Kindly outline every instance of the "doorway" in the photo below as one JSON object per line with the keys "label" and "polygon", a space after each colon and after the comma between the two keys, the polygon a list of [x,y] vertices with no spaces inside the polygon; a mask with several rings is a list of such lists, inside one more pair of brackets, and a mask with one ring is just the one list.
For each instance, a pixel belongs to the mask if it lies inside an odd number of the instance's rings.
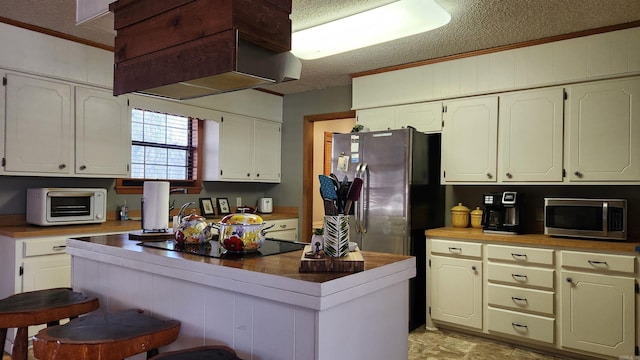
{"label": "doorway", "polygon": [[[349,132],[355,124],[355,111],[347,111],[342,112],[305,116],[303,130],[303,189],[302,230],[299,235],[300,241],[306,241],[311,238],[313,228],[314,216],[314,203],[318,204],[322,202],[318,194],[317,179],[318,174],[325,172],[323,168],[324,164],[325,132]],[[322,211],[316,209],[315,212]]]}

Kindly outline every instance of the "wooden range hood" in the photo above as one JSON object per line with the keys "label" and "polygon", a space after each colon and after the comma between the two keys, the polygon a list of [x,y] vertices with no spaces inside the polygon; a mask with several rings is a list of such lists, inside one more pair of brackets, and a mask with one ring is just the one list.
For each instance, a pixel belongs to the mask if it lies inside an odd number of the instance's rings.
{"label": "wooden range hood", "polygon": [[114,26],[116,33],[113,95],[135,92],[178,99],[187,99],[299,79],[302,62],[289,52],[291,45],[291,0],[118,0],[109,6],[114,15]]}

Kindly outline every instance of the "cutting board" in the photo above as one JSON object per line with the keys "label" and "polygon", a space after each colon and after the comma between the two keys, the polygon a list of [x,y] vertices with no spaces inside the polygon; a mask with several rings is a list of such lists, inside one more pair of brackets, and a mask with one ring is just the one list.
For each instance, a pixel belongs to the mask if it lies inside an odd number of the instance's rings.
{"label": "cutting board", "polygon": [[338,258],[327,256],[321,259],[315,259],[305,258],[304,253],[311,251],[311,245],[306,245],[301,256],[301,261],[299,269],[299,272],[359,272],[364,270],[364,260],[358,248],[355,251],[351,252],[346,256]]}

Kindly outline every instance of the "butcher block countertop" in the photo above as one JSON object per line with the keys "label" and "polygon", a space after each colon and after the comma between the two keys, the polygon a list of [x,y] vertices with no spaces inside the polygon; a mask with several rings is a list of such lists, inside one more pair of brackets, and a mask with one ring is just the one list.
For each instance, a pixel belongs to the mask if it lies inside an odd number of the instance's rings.
{"label": "butcher block countertop", "polygon": [[[110,233],[120,233],[141,230],[141,222],[138,220],[126,220],[128,221],[115,220],[115,212],[112,214],[107,214],[107,221],[103,223],[95,224],[61,225],[51,226],[39,226],[26,224],[24,215],[4,215],[0,216],[0,236],[4,236],[17,238],[32,237],[57,236],[89,234]],[[298,212],[296,207],[276,207],[273,213],[269,214],[259,214],[265,221],[285,219],[298,217]],[[214,218],[206,219],[210,222],[218,222],[223,217],[219,216]],[[134,217],[139,216],[139,212],[131,211],[130,216]]]}
{"label": "butcher block countertop", "polygon": [[483,233],[482,229],[468,228],[445,227],[426,230],[425,235],[431,238],[438,237],[477,241],[489,243],[502,243],[554,247],[571,248],[583,250],[604,251],[627,252],[640,252],[640,242],[632,241],[603,241],[554,237],[541,234],[521,234],[517,235],[505,234],[497,234]]}
{"label": "butcher block countertop", "polygon": [[[241,260],[222,259],[202,256],[188,253],[165,250],[137,245],[141,241],[129,240],[128,234],[117,234],[113,235],[102,235],[74,238],[70,240],[72,245],[68,243],[68,247],[90,250],[94,250],[108,254],[112,252],[129,255],[138,258],[141,254],[158,256],[167,259],[185,260],[180,263],[187,269],[192,265],[201,264],[219,265],[228,268],[241,269],[268,275],[274,275],[299,280],[321,283],[349,275],[349,273],[300,273],[299,269],[302,250],[273,255],[249,258]],[[361,251],[364,261],[364,271],[373,270],[380,267],[413,259],[411,256]]]}

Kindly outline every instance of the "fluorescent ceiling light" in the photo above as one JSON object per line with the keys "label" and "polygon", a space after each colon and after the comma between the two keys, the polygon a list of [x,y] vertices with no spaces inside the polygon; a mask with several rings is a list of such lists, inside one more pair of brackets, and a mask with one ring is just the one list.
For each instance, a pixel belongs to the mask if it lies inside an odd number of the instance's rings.
{"label": "fluorescent ceiling light", "polygon": [[397,39],[435,29],[450,22],[451,16],[433,0],[401,0],[344,18],[292,33],[292,53],[297,57],[308,60],[324,57]]}

